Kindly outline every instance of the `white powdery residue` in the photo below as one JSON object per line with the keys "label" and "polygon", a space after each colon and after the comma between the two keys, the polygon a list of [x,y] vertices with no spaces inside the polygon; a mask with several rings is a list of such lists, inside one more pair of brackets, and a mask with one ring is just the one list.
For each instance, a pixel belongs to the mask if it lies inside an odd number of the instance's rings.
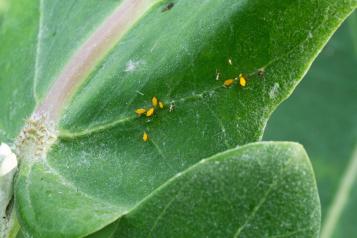
{"label": "white powdery residue", "polygon": [[140,61],[129,60],[129,61],[126,65],[125,72],[132,72],[136,70],[137,70],[137,69],[140,65],[144,63],[145,62],[138,60]]}
{"label": "white powdery residue", "polygon": [[279,83],[275,83],[271,90],[270,89],[269,96],[272,100],[273,99],[276,97],[280,88],[280,87]]}

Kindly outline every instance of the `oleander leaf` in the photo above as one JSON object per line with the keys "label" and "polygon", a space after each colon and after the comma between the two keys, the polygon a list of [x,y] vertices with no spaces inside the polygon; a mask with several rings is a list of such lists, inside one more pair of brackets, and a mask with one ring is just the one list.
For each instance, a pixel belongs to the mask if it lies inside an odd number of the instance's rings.
{"label": "oleander leaf", "polygon": [[[54,1],[12,0],[3,16],[0,34],[0,112],[0,139],[15,144],[21,164],[15,183],[15,199],[17,214],[25,236],[44,237],[81,237],[97,231],[116,220],[138,205],[166,181],[205,158],[240,145],[260,140],[268,117],[280,102],[288,97],[322,47],[339,25],[357,5],[356,0],[320,1],[255,1],[217,0],[195,1],[184,0],[166,1],[144,0],[80,0]],[[137,117],[134,112],[139,107],[149,108],[152,96],[156,96],[166,105],[163,110],[157,108],[153,117]],[[244,88],[236,80],[230,88],[223,87],[224,80],[238,77],[242,72],[248,80]],[[150,136],[146,143],[141,139],[144,131]]]}

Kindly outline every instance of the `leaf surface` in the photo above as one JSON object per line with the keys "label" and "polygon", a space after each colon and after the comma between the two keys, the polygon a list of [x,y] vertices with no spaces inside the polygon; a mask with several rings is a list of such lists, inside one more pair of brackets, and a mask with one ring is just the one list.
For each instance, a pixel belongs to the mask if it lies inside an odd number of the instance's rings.
{"label": "leaf surface", "polygon": [[354,222],[357,218],[357,191],[356,187],[357,181],[357,158],[356,154],[357,136],[357,109],[356,105],[357,97],[357,85],[356,80],[357,70],[355,66],[357,62],[357,14],[353,13],[331,40],[315,62],[302,84],[298,88],[292,97],[274,113],[267,127],[265,139],[272,140],[289,140],[298,141],[305,146],[312,160],[317,179],[322,206],[323,225],[321,238],[353,237],[357,233],[357,229]]}
{"label": "leaf surface", "polygon": [[300,145],[292,143],[276,143],[267,142],[263,143],[254,143],[218,154],[197,164],[170,180],[158,189],[133,210],[118,221],[99,233],[89,237],[93,238],[104,237],[226,237],[318,237],[320,224],[320,205],[314,175],[308,158],[304,150]]}

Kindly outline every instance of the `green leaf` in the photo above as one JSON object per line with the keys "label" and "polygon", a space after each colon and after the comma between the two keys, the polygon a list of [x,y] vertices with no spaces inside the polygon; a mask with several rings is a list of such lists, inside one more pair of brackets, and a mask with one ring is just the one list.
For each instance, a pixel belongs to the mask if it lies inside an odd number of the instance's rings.
{"label": "green leaf", "polygon": [[356,92],[357,84],[356,79],[357,71],[356,67],[357,61],[357,13],[353,13],[346,22],[331,40],[312,67],[306,78],[296,91],[294,95],[273,114],[266,131],[265,139],[291,140],[298,141],[305,146],[312,160],[317,179],[322,206],[322,213],[323,217],[322,238],[335,238],[354,237],[357,232],[355,224],[357,217],[357,156],[356,152],[357,140],[357,112],[356,104],[357,96]]}
{"label": "green leaf", "polygon": [[104,19],[120,1],[112,0],[103,0],[99,5],[97,0],[68,0],[64,1],[28,0],[4,0],[3,4],[6,8],[1,26],[0,66],[1,70],[0,83],[0,97],[1,101],[0,108],[0,140],[11,140],[17,136],[24,125],[24,121],[32,112],[36,104],[41,102],[51,83],[76,51],[93,32]]}
{"label": "green leaf", "polygon": [[[93,233],[116,220],[134,207],[169,179],[203,159],[236,146],[260,140],[267,120],[273,109],[290,94],[330,36],[357,4],[356,0],[322,1],[249,1],[221,0],[198,1],[102,0],[80,0],[54,1],[13,0],[3,18],[0,34],[0,98],[2,102],[0,106],[0,139],[15,143],[21,163],[15,186],[16,208],[24,233],[36,237],[79,237]],[[166,104],[165,110],[157,110],[153,118],[137,117],[133,112],[140,107],[149,107],[152,96],[156,96]],[[242,72],[248,77],[248,85],[243,88],[236,84],[229,88],[223,88],[223,80],[236,77]],[[141,138],[145,130],[149,135],[149,141],[145,143]]]}
{"label": "green leaf", "polygon": [[179,174],[159,188],[129,213],[107,229],[111,234],[96,234],[91,237],[183,237],[318,237],[320,224],[320,204],[313,172],[308,158],[304,150],[300,145],[292,143],[271,143],[254,143],[218,154],[193,166],[181,174]]}

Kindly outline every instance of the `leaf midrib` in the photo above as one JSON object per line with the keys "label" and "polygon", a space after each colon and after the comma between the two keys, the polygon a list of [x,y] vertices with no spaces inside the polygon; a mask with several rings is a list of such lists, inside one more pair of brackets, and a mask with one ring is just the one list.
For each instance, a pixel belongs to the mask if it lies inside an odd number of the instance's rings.
{"label": "leaf midrib", "polygon": [[279,173],[275,176],[272,182],[261,198],[256,205],[252,210],[250,214],[247,218],[243,225],[239,226],[236,232],[233,236],[233,238],[238,238],[241,233],[247,226],[252,219],[254,219],[254,218],[260,209],[264,204],[271,193],[276,187],[278,183],[278,180],[282,178],[280,177],[283,176],[286,170],[294,160],[291,156]]}
{"label": "leaf midrib", "polygon": [[[68,101],[75,88],[82,84],[90,73],[95,67],[110,51],[124,35],[151,9],[163,0],[123,0],[120,4],[102,23],[72,55],[65,66],[54,81],[43,101],[39,103],[33,115],[46,115],[48,121],[52,123],[57,123],[65,102]],[[40,56],[40,41],[37,42],[35,72],[34,85],[37,84],[38,59]],[[41,38],[41,18],[40,16],[38,38]],[[34,86],[34,98],[36,94],[36,88]],[[41,0],[41,5],[44,0]]]}
{"label": "leaf midrib", "polygon": [[35,61],[34,75],[33,84],[33,95],[35,102],[36,106],[38,104],[39,100],[36,89],[37,88],[37,84],[39,71],[39,59],[41,52],[41,42],[43,31],[43,0],[39,0],[39,22],[37,40],[36,50]]}

